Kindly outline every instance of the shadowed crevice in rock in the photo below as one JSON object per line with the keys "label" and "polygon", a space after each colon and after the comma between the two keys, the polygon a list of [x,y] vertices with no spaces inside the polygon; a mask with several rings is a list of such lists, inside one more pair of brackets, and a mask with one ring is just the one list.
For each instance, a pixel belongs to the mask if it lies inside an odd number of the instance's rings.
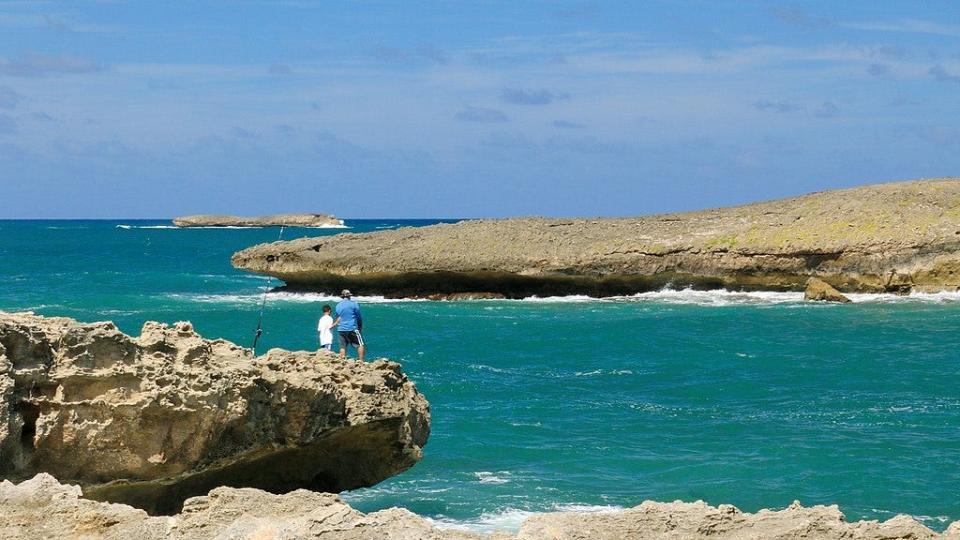
{"label": "shadowed crevice in rock", "polygon": [[666,273],[654,276],[609,276],[599,277],[554,275],[533,277],[500,272],[484,272],[460,273],[438,271],[352,276],[342,276],[326,273],[287,275],[282,279],[288,284],[275,290],[293,292],[330,292],[345,288],[362,291],[366,295],[381,295],[391,298],[403,298],[426,297],[433,294],[444,294],[497,293],[506,298],[518,299],[534,296],[557,296],[579,294],[601,297],[630,294],[661,289],[666,286],[682,288],[711,289],[722,288],[728,280],[719,278]]}
{"label": "shadowed crevice in rock", "polygon": [[187,498],[204,494],[216,486],[255,487],[278,493],[304,488],[333,492],[372,485],[411,467],[420,459],[430,431],[429,404],[396,364],[382,359],[368,364],[340,360],[329,352],[293,352],[274,349],[261,356],[223,340],[205,340],[187,323],[146,323],[139,338],[128,337],[109,322],[85,324],[70,319],[0,312],[0,477],[19,481],[45,471],[63,481],[79,484],[91,498],[134,505],[153,513],[176,513]]}
{"label": "shadowed crevice in rock", "polygon": [[392,419],[373,422],[359,426],[336,429],[321,439],[306,446],[269,448],[250,456],[235,460],[224,466],[212,466],[185,477],[145,482],[114,482],[85,489],[85,497],[95,500],[128,504],[145,510],[151,514],[171,515],[179,512],[185,499],[221,486],[238,487],[254,486],[265,491],[280,494],[299,489],[333,493],[373,485],[394,474],[398,466],[412,466],[420,457],[395,442],[400,421]]}

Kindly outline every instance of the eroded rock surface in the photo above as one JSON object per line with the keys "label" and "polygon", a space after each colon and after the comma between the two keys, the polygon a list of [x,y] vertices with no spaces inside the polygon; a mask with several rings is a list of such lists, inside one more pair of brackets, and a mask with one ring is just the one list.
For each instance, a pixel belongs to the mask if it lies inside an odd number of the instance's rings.
{"label": "eroded rock surface", "polygon": [[703,502],[644,503],[629,510],[599,513],[546,513],[527,518],[518,533],[502,532],[486,535],[436,528],[429,522],[399,507],[366,514],[353,510],[335,495],[300,490],[278,496],[254,489],[216,488],[207,495],[188,499],[179,515],[167,517],[150,517],[143,511],[124,505],[83,500],[79,487],[59,484],[53,477],[43,474],[17,485],[7,481],[0,483],[0,539],[85,538],[157,540],[256,539],[260,540],[299,539],[354,540],[366,539],[415,540],[575,540],[712,539],[719,540],[777,539],[827,540],[960,539],[960,522],[955,522],[941,535],[903,514],[884,522],[866,521],[848,523],[836,506],[802,507],[798,502],[780,511],[762,510],[756,513],[744,513],[730,505],[710,506]]}
{"label": "eroded rock surface", "polygon": [[227,341],[202,339],[188,323],[146,323],[139,338],[128,337],[109,322],[85,324],[69,319],[0,312],[0,477],[21,480],[45,471],[66,482],[80,484],[89,498],[127,503],[154,513],[176,512],[183,500],[222,485],[260,488],[279,493],[301,488],[335,492],[374,484],[406,469],[418,461],[429,434],[429,405],[395,363],[384,360],[366,364],[338,360],[332,353],[294,352],[274,349],[261,356]]}
{"label": "eroded rock surface", "polygon": [[233,266],[283,279],[291,290],[335,291],[346,288],[368,294],[395,296],[492,292],[516,298],[532,295],[583,294],[606,296],[656,290],[666,286],[744,290],[802,291],[809,277],[815,276],[844,292],[894,292],[956,290],[960,287],[960,178],[874,185],[736,207],[677,214],[615,219],[558,219],[526,218],[472,221],[361,234],[344,234],[254,246],[233,255]]}
{"label": "eroded rock surface", "polygon": [[224,215],[198,215],[178,217],[173,220],[174,225],[185,228],[194,227],[267,227],[276,226],[299,227],[340,227],[344,225],[343,221],[332,215],[324,214],[281,214],[277,215],[254,217],[244,217]]}
{"label": "eroded rock surface", "polygon": [[804,299],[810,301],[816,301],[842,303],[851,303],[852,301],[829,284],[815,277],[808,279],[804,293]]}

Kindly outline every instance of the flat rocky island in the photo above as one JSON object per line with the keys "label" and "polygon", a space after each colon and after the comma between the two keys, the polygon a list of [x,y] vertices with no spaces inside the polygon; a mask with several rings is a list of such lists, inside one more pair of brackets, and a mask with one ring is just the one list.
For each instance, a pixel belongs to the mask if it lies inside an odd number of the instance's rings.
{"label": "flat rocky island", "polygon": [[244,217],[225,215],[198,215],[178,217],[173,220],[174,225],[185,228],[196,227],[277,227],[281,226],[292,227],[335,228],[344,227],[344,221],[332,215],[324,214],[281,214],[277,215],[254,217]]}
{"label": "flat rocky island", "polygon": [[334,291],[345,288],[395,297],[418,296],[442,298],[451,295],[500,295],[511,298],[573,294],[600,296],[624,295],[671,287],[678,288],[787,291],[801,291],[813,276],[843,292],[896,292],[956,290],[960,287],[960,178],[949,178],[873,185],[727,208],[634,218],[574,219],[523,218],[471,221],[360,234],[347,234],[258,245],[233,254],[233,266],[282,279],[289,290]]}
{"label": "flat rocky island", "polygon": [[429,405],[397,364],[382,359],[371,363],[344,362],[329,352],[296,352],[274,349],[260,356],[225,340],[207,340],[198,335],[189,323],[163,324],[147,321],[139,337],[126,336],[110,322],[84,324],[71,319],[0,312],[0,477],[18,482],[46,472],[63,482],[80,485],[89,499],[129,504],[153,514],[177,513],[187,498],[202,495],[219,486],[255,487],[279,494],[302,488],[331,492],[369,486],[408,469],[420,459],[430,431]]}

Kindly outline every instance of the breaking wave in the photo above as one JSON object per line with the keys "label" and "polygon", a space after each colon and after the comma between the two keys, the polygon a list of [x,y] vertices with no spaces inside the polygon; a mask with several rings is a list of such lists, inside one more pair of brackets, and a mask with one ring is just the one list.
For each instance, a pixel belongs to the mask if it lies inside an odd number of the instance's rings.
{"label": "breaking wave", "polygon": [[[463,519],[455,519],[444,516],[439,516],[431,518],[424,518],[440,529],[458,530],[481,533],[489,533],[499,531],[516,532],[526,519],[541,512],[514,508],[505,508],[497,511],[484,513],[475,518]],[[624,509],[619,506],[575,504],[556,504],[548,512],[570,512],[593,513],[611,512]]]}
{"label": "breaking wave", "polygon": [[[659,291],[655,291],[626,296],[596,298],[579,295],[540,298],[535,296],[523,299],[529,302],[559,303],[608,302],[643,302],[659,304],[694,305],[703,306],[764,305],[780,305],[784,304],[813,305],[804,302],[804,294],[800,292],[772,292],[766,291],[744,292],[721,290],[663,289]],[[960,291],[955,292],[915,293],[904,295],[884,293],[871,294],[865,293],[853,293],[845,295],[856,304],[889,304],[910,303],[941,304],[960,303]]]}
{"label": "breaking wave", "polygon": [[[831,304],[805,302],[801,292],[739,292],[722,290],[702,291],[687,289],[681,290],[666,289],[659,291],[640,293],[633,295],[598,298],[581,295],[543,297],[532,296],[518,300],[485,299],[481,300],[463,300],[459,302],[547,304],[578,303],[644,303],[666,305],[689,305],[713,307],[786,305],[823,307]],[[960,292],[940,292],[936,293],[914,293],[907,295],[858,293],[846,295],[856,304],[949,304],[960,303]],[[261,302],[263,292],[246,294],[187,294],[173,293],[165,296],[172,299],[206,303],[253,304]],[[267,302],[311,303],[339,301],[339,296],[328,293],[273,291],[267,293]],[[380,295],[354,296],[358,302],[375,303],[425,302],[431,301],[423,298],[390,298]]]}

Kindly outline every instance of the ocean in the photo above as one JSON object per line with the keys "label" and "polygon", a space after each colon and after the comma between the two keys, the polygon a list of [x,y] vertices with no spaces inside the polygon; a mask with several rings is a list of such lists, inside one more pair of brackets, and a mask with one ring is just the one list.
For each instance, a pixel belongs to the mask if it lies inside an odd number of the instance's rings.
{"label": "ocean", "polygon": [[[400,362],[432,405],[432,432],[422,463],[375,486],[342,494],[362,512],[401,505],[444,526],[484,530],[515,528],[528,513],[557,510],[599,511],[636,505],[646,499],[733,503],[745,511],[784,507],[796,499],[805,504],[838,504],[848,519],[885,519],[904,512],[939,530],[960,515],[960,294],[909,295],[853,295],[854,305],[804,304],[801,294],[664,291],[619,298],[535,298],[513,301],[434,302],[377,298],[356,290],[363,309],[369,358],[386,357]],[[228,261],[234,250],[277,239],[279,229],[174,229],[167,221],[0,221],[0,309],[73,317],[82,321],[113,320],[125,332],[137,335],[144,321],[192,321],[202,335],[251,345],[263,291],[280,282],[234,270]],[[261,348],[313,349],[321,306],[336,300],[321,294],[269,293],[266,297]],[[285,229],[283,239],[431,224],[436,220],[347,220],[348,229]]]}

